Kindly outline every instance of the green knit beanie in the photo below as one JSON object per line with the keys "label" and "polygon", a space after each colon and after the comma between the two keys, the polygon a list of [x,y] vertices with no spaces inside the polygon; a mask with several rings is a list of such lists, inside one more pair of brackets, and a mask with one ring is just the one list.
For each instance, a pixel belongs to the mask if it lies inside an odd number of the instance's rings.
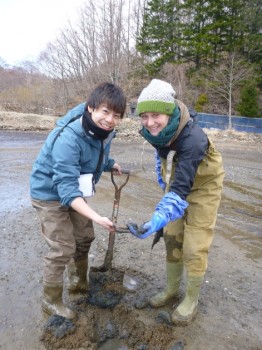
{"label": "green knit beanie", "polygon": [[153,79],[148,86],[143,89],[138,99],[137,104],[137,114],[139,115],[146,112],[152,112],[169,115],[172,115],[176,105],[175,102],[175,97],[176,93],[171,84],[161,80]]}

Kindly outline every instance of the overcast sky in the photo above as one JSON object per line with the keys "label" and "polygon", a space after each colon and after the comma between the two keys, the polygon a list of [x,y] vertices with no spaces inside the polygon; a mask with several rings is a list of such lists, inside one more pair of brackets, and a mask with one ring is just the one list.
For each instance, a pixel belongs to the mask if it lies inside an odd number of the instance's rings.
{"label": "overcast sky", "polygon": [[59,32],[59,29],[64,27],[68,19],[74,23],[77,16],[77,11],[86,0],[0,0],[0,56],[7,64],[12,65],[19,64],[19,62],[26,60],[34,60],[40,52],[45,48],[47,43],[55,39]]}

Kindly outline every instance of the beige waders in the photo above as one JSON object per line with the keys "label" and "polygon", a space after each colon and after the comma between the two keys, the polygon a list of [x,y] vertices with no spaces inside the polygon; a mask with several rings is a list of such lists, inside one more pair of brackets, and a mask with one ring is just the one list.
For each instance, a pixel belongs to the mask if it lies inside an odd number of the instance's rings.
{"label": "beige waders", "polygon": [[74,312],[64,305],[62,298],[63,286],[63,275],[66,267],[68,264],[67,273],[69,290],[75,292],[87,291],[87,280],[88,254],[91,243],[94,239],[94,231],[92,221],[86,218],[72,209],[62,206],[56,201],[44,201],[32,200],[32,205],[36,210],[41,222],[42,235],[50,248],[44,258],[43,279],[44,293],[42,307],[45,312],[49,313],[55,313],[70,318],[75,317]]}
{"label": "beige waders", "polygon": [[[186,199],[189,204],[186,210],[184,217],[168,224],[164,230],[164,238],[166,246],[166,262],[180,265],[182,261],[186,271],[187,280],[186,285],[186,295],[183,301],[177,308],[172,315],[172,319],[175,324],[187,324],[195,315],[197,311],[198,299],[201,286],[207,268],[208,254],[213,238],[218,209],[220,204],[224,172],[221,154],[214,149],[214,145],[210,142],[208,150],[206,155],[198,167],[193,186],[190,193]],[[162,167],[162,177],[166,180],[166,170],[169,165],[165,159],[161,159]],[[173,179],[175,167],[175,162],[173,165],[170,178]],[[170,287],[172,291],[172,286],[168,286],[170,295]],[[170,181],[166,182],[170,185]]]}

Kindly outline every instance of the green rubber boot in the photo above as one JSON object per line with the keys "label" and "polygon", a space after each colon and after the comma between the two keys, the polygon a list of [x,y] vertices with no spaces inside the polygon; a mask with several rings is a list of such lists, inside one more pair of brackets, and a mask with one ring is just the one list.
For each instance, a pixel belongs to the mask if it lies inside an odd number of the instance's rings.
{"label": "green rubber boot", "polygon": [[53,315],[54,314],[65,317],[65,318],[69,319],[73,319],[76,317],[76,313],[65,305],[63,302],[62,298],[63,290],[63,285],[61,284],[52,284],[44,283],[44,288],[42,304],[42,310],[49,315]]}
{"label": "green rubber boot", "polygon": [[174,312],[173,312],[171,317],[174,324],[183,326],[188,324],[194,318],[197,313],[198,309],[198,300],[202,283],[204,278],[204,276],[188,276],[187,283],[186,291],[186,295],[184,299],[178,306]]}
{"label": "green rubber boot", "polygon": [[165,305],[173,298],[179,295],[179,289],[183,271],[183,263],[181,262],[167,262],[166,264],[167,276],[167,285],[165,289],[161,292],[153,296],[149,299],[149,304],[153,307],[159,307]]}
{"label": "green rubber boot", "polygon": [[67,266],[67,288],[70,293],[86,293],[88,289],[87,277],[88,263],[87,258],[75,262],[73,259],[72,259]]}

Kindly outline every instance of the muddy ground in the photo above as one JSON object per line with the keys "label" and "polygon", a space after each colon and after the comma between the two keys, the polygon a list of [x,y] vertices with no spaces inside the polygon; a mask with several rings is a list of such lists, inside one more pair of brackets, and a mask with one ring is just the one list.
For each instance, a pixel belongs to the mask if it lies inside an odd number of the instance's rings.
{"label": "muddy ground", "polygon": [[[136,280],[138,289],[134,292],[126,292],[118,305],[113,309],[104,309],[88,304],[84,295],[69,296],[65,291],[65,297],[79,313],[79,317],[71,334],[60,339],[44,329],[48,319],[42,313],[40,307],[42,288],[42,257],[47,249],[39,234],[40,227],[37,216],[30,203],[29,192],[29,176],[32,165],[46,136],[46,131],[37,132],[1,130],[0,135],[1,183],[0,226],[0,348],[4,350],[43,349],[120,349],[169,350],[173,349],[200,350],[204,349],[213,350],[262,350],[262,276],[261,272],[262,260],[261,204],[262,162],[261,135],[233,134],[227,132],[211,133],[211,137],[223,155],[226,174],[222,201],[218,217],[215,237],[209,256],[209,264],[200,298],[200,310],[194,322],[186,327],[179,327],[168,324],[167,319],[161,317],[164,311],[171,312],[173,304],[178,304],[177,299],[162,309],[152,309],[144,302],[147,297],[160,290],[165,284],[165,250],[163,239],[151,250],[152,236],[145,240],[139,240],[126,233],[117,234],[115,244],[113,266]],[[148,219],[161,195],[155,181],[153,150],[147,143],[144,147],[143,158],[144,171],[141,162],[143,140],[138,137],[134,138],[121,133],[114,141],[111,154],[124,167],[131,171],[130,180],[122,191],[117,225],[122,226],[129,220],[141,223]],[[90,202],[101,214],[111,217],[114,191],[109,174],[104,174],[97,187],[97,193]],[[104,259],[109,235],[99,227],[95,225],[96,237],[89,255],[89,266],[100,266]]]}

